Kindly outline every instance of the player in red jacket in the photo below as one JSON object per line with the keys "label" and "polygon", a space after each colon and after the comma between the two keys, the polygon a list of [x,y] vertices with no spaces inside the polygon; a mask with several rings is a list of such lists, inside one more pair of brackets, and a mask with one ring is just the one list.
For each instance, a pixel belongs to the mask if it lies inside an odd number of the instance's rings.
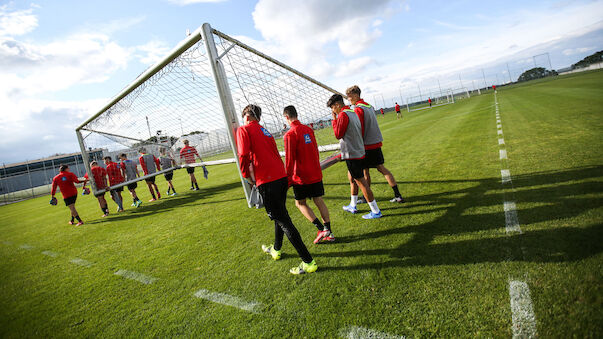
{"label": "player in red jacket", "polygon": [[[322,171],[320,165],[318,148],[312,128],[301,123],[298,119],[298,114],[294,106],[286,106],[283,113],[285,118],[291,127],[288,132],[284,135],[284,143],[286,158],[286,169],[289,186],[293,186],[296,206],[305,217],[316,226],[318,230],[317,235],[314,241],[315,244],[323,240],[330,241],[334,241],[335,239],[331,231],[329,212],[327,207],[322,198],[324,194],[324,187],[322,181]],[[311,198],[319,210],[324,226],[320,221],[306,202],[306,198]]]}
{"label": "player in red jacket", "polygon": [[432,106],[432,100],[429,96],[428,98],[428,102],[431,109]]}
{"label": "player in red jacket", "polygon": [[[284,167],[274,139],[270,132],[259,124],[261,113],[261,107],[254,105],[247,105],[242,112],[242,118],[246,125],[237,128],[237,147],[241,174],[251,185],[256,185],[263,199],[266,211],[271,220],[274,220],[275,230],[275,243],[269,246],[262,245],[262,250],[276,260],[280,259],[283,236],[286,234],[289,240],[295,248],[303,262],[298,266],[289,270],[293,274],[314,273],[318,267],[304,244],[298,231],[291,220],[286,207],[286,199],[288,187],[287,174]],[[251,176],[253,171],[255,178]]]}
{"label": "player in red jacket", "polygon": [[[124,182],[123,170],[120,165],[112,161],[112,158],[109,156],[105,156],[104,161],[106,166],[106,170],[109,181],[109,185],[112,186],[117,185]],[[124,188],[122,186],[114,189],[110,189],[110,194],[115,203],[118,205],[118,212],[123,212],[123,200],[122,193]]]}
{"label": "player in red jacket", "polygon": [[82,183],[75,174],[69,171],[68,165],[62,164],[59,169],[60,173],[53,178],[52,183],[52,191],[51,189],[52,200],[56,201],[55,195],[57,187],[59,188],[63,197],[65,204],[69,209],[71,213],[71,219],[68,223],[73,226],[76,219],[79,222],[75,225],[77,226],[83,225],[83,222],[78,213],[75,207],[75,203],[77,198],[77,189],[73,183]]}
{"label": "player in red jacket", "polygon": [[[96,188],[97,192],[101,190],[104,192],[99,193],[95,193],[95,197],[98,199],[99,205],[103,213],[103,217],[109,216],[109,212],[107,202],[104,196],[107,186],[106,175],[107,175],[106,170],[98,165],[97,161],[93,161],[90,163],[90,167]],[[89,180],[88,173],[85,174],[84,189],[85,189],[87,181]]]}
{"label": "player in red jacket", "polygon": [[395,109],[397,118],[398,120],[401,116],[400,107],[397,103],[396,101],[395,105]]}

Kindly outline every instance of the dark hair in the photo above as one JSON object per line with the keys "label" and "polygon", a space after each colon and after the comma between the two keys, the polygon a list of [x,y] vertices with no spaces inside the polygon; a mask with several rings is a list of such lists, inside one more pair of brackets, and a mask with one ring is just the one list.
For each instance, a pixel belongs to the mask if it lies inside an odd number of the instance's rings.
{"label": "dark hair", "polygon": [[126,157],[128,156],[124,153],[123,153],[119,155],[121,156],[120,157],[128,158]]}
{"label": "dark hair", "polygon": [[360,97],[361,92],[360,88],[356,85],[354,85],[352,86],[346,90],[346,95],[355,94],[359,95]]}
{"label": "dark hair", "polygon": [[102,159],[110,161],[112,160],[110,156],[106,156]]}
{"label": "dark hair", "polygon": [[60,171],[63,172],[61,171],[65,171],[70,167],[66,164],[61,164],[59,168]]}
{"label": "dark hair", "polygon": [[249,115],[259,121],[261,116],[261,108],[258,106],[253,104],[249,104],[243,109],[242,114],[242,118],[246,117],[245,116],[245,115]]}
{"label": "dark hair", "polygon": [[292,105],[290,105],[286,107],[285,106],[283,114],[290,118],[297,118],[298,116],[298,114],[294,106]]}
{"label": "dark hair", "polygon": [[335,104],[337,103],[344,104],[344,102],[343,97],[339,94],[333,94],[329,99],[327,102],[327,107],[331,107]]}

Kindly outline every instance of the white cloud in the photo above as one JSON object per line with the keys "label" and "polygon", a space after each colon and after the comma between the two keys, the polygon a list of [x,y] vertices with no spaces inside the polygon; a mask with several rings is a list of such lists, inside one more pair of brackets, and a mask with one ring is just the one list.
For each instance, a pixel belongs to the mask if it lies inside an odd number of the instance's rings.
{"label": "white cloud", "polygon": [[136,57],[144,64],[149,65],[153,65],[167,55],[171,48],[163,41],[154,40],[142,45],[135,47],[136,53]]}
{"label": "white cloud", "polygon": [[357,74],[365,70],[368,66],[375,61],[370,57],[366,56],[364,57],[356,58],[342,64],[338,68],[338,70],[335,75],[341,77],[350,75]]}
{"label": "white cloud", "polygon": [[378,19],[374,21],[372,25],[373,27],[377,27],[383,24],[383,20]]}
{"label": "white cloud", "polygon": [[13,11],[10,10],[8,5],[0,6],[0,36],[15,36],[27,34],[36,28],[38,24],[38,21],[36,16],[32,14],[32,9]]}
{"label": "white cloud", "polygon": [[595,49],[595,47],[582,47],[584,48],[579,48],[567,49],[563,50],[562,53],[567,56],[583,53],[591,51]]}

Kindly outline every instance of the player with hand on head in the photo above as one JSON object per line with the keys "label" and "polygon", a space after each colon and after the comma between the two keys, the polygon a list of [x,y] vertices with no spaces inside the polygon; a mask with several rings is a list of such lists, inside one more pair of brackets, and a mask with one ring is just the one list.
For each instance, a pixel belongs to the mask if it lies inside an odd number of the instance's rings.
{"label": "player with hand on head", "polygon": [[[123,172],[127,181],[134,180],[140,176],[137,165],[134,161],[127,159],[127,155],[123,152],[120,156],[121,161],[120,165]],[[129,191],[133,199],[132,207],[138,207],[143,203],[138,197],[136,193],[137,184],[138,183],[134,182],[127,185]]]}
{"label": "player with hand on head", "polygon": [[[359,116],[348,106],[344,104],[343,97],[338,94],[333,94],[327,103],[327,107],[331,108],[333,117],[332,124],[335,136],[340,142],[341,158],[346,161],[348,172],[354,183],[358,185],[369,202],[371,213],[362,216],[365,219],[373,219],[380,218],[382,214],[373,195],[372,191],[364,176],[363,170],[364,166],[365,151],[362,133],[362,127]],[[344,210],[353,213],[357,213],[356,202],[354,199],[354,195],[352,195],[352,204],[343,207]]]}
{"label": "player with hand on head", "polygon": [[[161,166],[164,170],[170,168],[174,167],[176,164],[175,160],[171,156],[167,154],[166,148],[162,148],[160,151],[160,157],[159,159]],[[169,171],[164,173],[165,180],[167,181],[168,185],[167,195],[175,196],[177,194],[172,182],[173,176],[173,171]],[[170,190],[172,192],[170,195]]]}
{"label": "player with hand on head", "polygon": [[[106,177],[107,175],[106,170],[98,165],[97,161],[92,161],[90,164],[90,168],[97,191],[104,190],[107,188],[107,182]],[[105,192],[104,191],[100,193],[95,193],[95,196],[98,200],[101,211],[103,211],[103,217],[109,216],[109,212],[107,202],[104,196]],[[86,189],[86,184],[89,179],[87,172],[85,175],[84,188],[82,189]]]}
{"label": "player with hand on head", "polygon": [[[267,129],[260,125],[261,107],[254,105],[248,105],[243,109],[242,118],[246,125],[237,128],[237,146],[241,175],[252,185],[256,185],[262,197],[266,211],[270,219],[274,221],[275,237],[274,244],[269,246],[262,245],[262,250],[276,260],[280,259],[283,236],[286,235],[302,259],[302,263],[298,266],[290,269],[290,273],[295,274],[311,273],[316,271],[318,267],[302,240],[288,213],[286,206],[286,200],[288,187],[287,174],[280,155],[273,137]],[[251,174],[252,169],[256,179]]]}
{"label": "player with hand on head", "polygon": [[82,183],[75,174],[69,171],[69,165],[61,164],[59,169],[60,173],[53,178],[52,183],[52,188],[51,192],[52,200],[56,205],[56,199],[55,197],[57,186],[60,190],[64,200],[65,204],[69,209],[71,213],[71,219],[69,222],[70,225],[74,225],[76,219],[77,221],[76,227],[84,224],[75,207],[75,203],[77,198],[77,189],[73,183]]}
{"label": "player with hand on head", "polygon": [[[324,194],[324,187],[322,181],[322,171],[320,165],[318,148],[313,130],[309,127],[301,123],[298,119],[298,114],[294,106],[286,106],[283,113],[285,118],[291,127],[284,136],[285,159],[287,175],[289,186],[293,186],[296,206],[305,217],[317,227],[318,231],[314,243],[316,244],[322,240],[330,241],[334,241],[335,239],[331,231],[329,212],[327,207],[322,198]],[[307,197],[312,199],[319,210],[324,226],[318,219],[306,202]]]}
{"label": "player with hand on head", "polygon": [[[151,154],[147,154],[145,148],[141,148],[139,152],[140,152],[141,156],[139,157],[139,161],[145,175],[153,174],[160,170],[160,165],[159,161],[155,156]],[[145,183],[146,182],[152,197],[153,198],[148,201],[151,202],[161,198],[158,187],[155,182],[155,176],[145,179]],[[157,196],[154,194],[153,188],[155,189]]]}
{"label": "player with hand on head", "polygon": [[[106,170],[109,181],[109,185],[112,186],[120,184],[124,182],[124,177],[120,165],[112,161],[112,158],[109,156],[104,157],[104,162],[106,166]],[[123,186],[114,189],[110,187],[110,194],[113,200],[118,206],[117,212],[124,212],[123,203],[123,199],[122,194],[123,190]]]}
{"label": "player with hand on head", "polygon": [[[196,162],[196,156],[201,161],[203,161],[194,147],[189,146],[189,140],[185,139],[184,138],[183,142],[185,146],[180,150],[180,158],[187,164],[192,164]],[[191,182],[191,186],[190,190],[200,190],[194,173],[195,171],[195,167],[187,167],[187,173],[189,173]],[[205,177],[207,178],[205,165],[203,166],[204,172]]]}

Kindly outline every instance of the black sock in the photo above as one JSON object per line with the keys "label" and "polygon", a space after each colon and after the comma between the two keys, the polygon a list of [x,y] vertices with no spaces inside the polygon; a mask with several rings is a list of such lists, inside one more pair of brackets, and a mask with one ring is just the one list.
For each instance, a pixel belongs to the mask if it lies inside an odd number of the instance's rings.
{"label": "black sock", "polygon": [[330,220],[329,222],[325,222],[324,225],[325,229],[329,231],[330,233],[331,229],[331,225]]}
{"label": "black sock", "polygon": [[401,197],[401,195],[398,189],[398,186],[396,185],[392,187],[393,191],[394,191],[395,197]]}
{"label": "black sock", "polygon": [[199,189],[199,187],[197,183],[195,183],[196,190],[197,189]]}
{"label": "black sock", "polygon": [[191,182],[191,188],[194,188],[195,183],[192,181]]}
{"label": "black sock", "polygon": [[318,218],[315,218],[314,221],[311,222],[317,227],[318,231],[323,231],[324,228],[321,222],[320,222]]}
{"label": "black sock", "polygon": [[71,222],[74,222],[75,217],[73,216],[71,216]]}
{"label": "black sock", "polygon": [[137,198],[133,198],[133,203],[136,203],[138,199]]}
{"label": "black sock", "polygon": [[105,207],[103,208],[100,209],[105,213],[103,214],[108,214],[109,212],[108,207]]}
{"label": "black sock", "polygon": [[175,193],[176,193],[175,189],[173,188],[172,187],[172,192]]}
{"label": "black sock", "polygon": [[79,216],[78,214],[75,218],[80,222],[82,222],[82,220]]}
{"label": "black sock", "polygon": [[156,199],[155,193],[152,191],[151,192],[152,198],[155,199]]}
{"label": "black sock", "polygon": [[103,212],[104,215],[105,212],[105,208],[104,207],[100,207],[102,212]]}
{"label": "black sock", "polygon": [[171,187],[168,187],[167,193],[169,194],[169,193],[171,189]]}

